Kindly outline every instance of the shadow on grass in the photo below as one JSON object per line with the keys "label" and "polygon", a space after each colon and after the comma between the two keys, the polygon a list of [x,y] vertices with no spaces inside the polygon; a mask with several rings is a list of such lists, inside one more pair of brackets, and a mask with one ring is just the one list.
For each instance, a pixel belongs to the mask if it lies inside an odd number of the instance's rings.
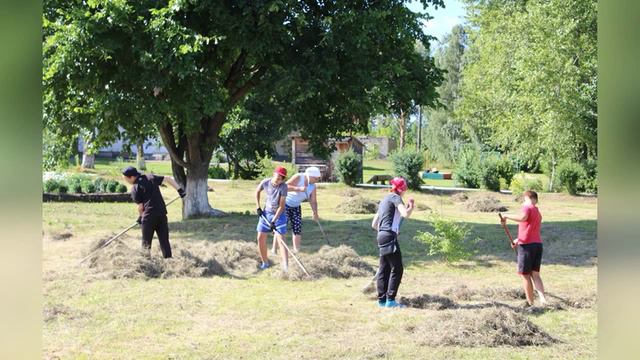
{"label": "shadow on grass", "polygon": [[[596,238],[596,220],[582,220],[578,221],[554,222],[543,223],[542,230],[544,246],[543,264],[558,264],[574,266],[593,266],[597,257]],[[246,241],[251,242],[255,241],[257,220],[256,216],[235,213],[223,218],[190,220],[170,223],[171,235],[188,240],[202,240],[216,242],[226,240]],[[320,220],[332,247],[344,244],[350,246],[361,256],[377,257],[376,233],[370,226],[372,218],[348,219],[346,215],[344,220]],[[489,224],[465,222],[473,230],[470,236],[480,238],[474,248],[477,252],[471,262],[454,264],[457,268],[470,269],[476,266],[492,267],[491,260],[515,261],[515,254],[509,246],[505,233],[499,224]],[[400,243],[405,265],[435,260],[437,259],[428,255],[428,246],[413,238],[418,231],[432,231],[429,221],[409,218],[403,222],[400,235]],[[303,217],[303,230],[302,251],[309,253],[317,252],[326,242],[317,224],[307,217]],[[513,225],[509,227],[512,234],[517,234],[517,228]],[[286,237],[290,244],[290,232]]]}

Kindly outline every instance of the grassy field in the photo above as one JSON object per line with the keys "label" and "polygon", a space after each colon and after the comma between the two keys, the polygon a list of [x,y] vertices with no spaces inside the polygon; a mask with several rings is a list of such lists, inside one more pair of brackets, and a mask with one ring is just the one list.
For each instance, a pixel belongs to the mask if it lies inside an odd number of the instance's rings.
{"label": "grassy field", "polygon": [[[99,158],[95,159],[95,169],[82,169],[79,167],[70,167],[65,171],[76,172],[94,173],[101,176],[114,177],[120,178],[122,170],[128,166],[132,166],[137,167],[137,164],[135,160],[114,160]],[[168,175],[172,174],[171,165],[171,161],[166,161],[146,160],[147,172],[162,175]]]}
{"label": "grassy field", "polygon": [[[363,178],[365,182],[369,179],[374,175],[394,175],[391,162],[387,160],[371,160],[365,159],[363,162]],[[454,180],[443,180],[427,179],[423,179],[423,183],[426,185],[448,187],[452,187],[456,185]],[[442,172],[450,172],[452,169],[438,169]]]}
{"label": "grassy field", "polygon": [[[360,291],[370,278],[365,277],[292,282],[275,278],[270,270],[245,279],[226,277],[155,279],[95,279],[88,268],[76,265],[93,241],[127,227],[136,217],[134,204],[43,203],[43,290],[44,296],[43,357],[66,359],[367,359],[379,358],[400,359],[432,358],[437,359],[579,359],[596,358],[597,307],[552,310],[525,315],[529,320],[558,340],[554,345],[517,347],[505,346],[428,346],[424,340],[438,335],[446,327],[424,330],[422,325],[448,312],[475,312],[474,307],[458,310],[378,309],[374,300]],[[472,213],[448,196],[413,192],[417,204],[427,205],[404,224],[400,238],[406,269],[399,296],[442,295],[447,288],[463,285],[473,289],[519,287],[520,283],[515,274],[513,256],[494,213]],[[596,236],[597,199],[573,197],[563,194],[542,194],[540,207],[544,217],[543,234],[545,245],[543,276],[548,292],[565,297],[595,297],[597,273]],[[209,193],[211,205],[231,213],[226,218],[180,221],[180,207],[173,205],[168,209],[173,242],[217,242],[225,240],[254,241],[256,217],[242,214],[254,208],[252,194],[256,181],[238,181],[227,183],[211,183],[216,191]],[[430,230],[428,219],[431,209],[468,224],[480,241],[477,246],[478,254],[472,261],[448,265],[426,255],[426,246],[412,239],[417,230]],[[333,208],[344,199],[340,184],[319,187],[319,212],[333,245],[346,244],[374,266],[376,262],[375,234],[369,227],[372,215],[338,215]],[[306,203],[302,252],[313,254],[325,243],[318,229],[309,218],[309,209]],[[380,189],[360,190],[361,195],[377,200],[385,194]],[[512,211],[519,209],[512,196],[496,195]],[[140,246],[137,229],[123,240],[133,247]],[[488,306],[499,299],[486,298],[477,306]],[[65,232],[73,235],[64,241],[55,238]],[[156,239],[151,254],[160,256]],[[515,306],[523,300],[501,301]],[[164,188],[166,199],[175,195]]]}
{"label": "grassy field", "polygon": [[[132,160],[118,161],[120,160],[96,159],[95,169],[89,170],[82,170],[78,167],[71,167],[66,171],[95,173],[102,176],[113,177],[119,177],[122,169],[128,166],[136,166],[136,162]],[[365,159],[363,165],[363,180],[366,181],[375,175],[393,175],[393,171],[391,162],[387,160],[371,160]],[[147,172],[162,175],[172,175],[171,165],[169,161],[160,161],[146,160]],[[445,180],[423,179],[423,183],[427,185],[445,187],[450,187],[459,186],[455,180]],[[527,178],[537,178],[541,180],[544,189],[546,189],[549,181],[547,176],[543,174],[527,174],[523,175]],[[440,172],[451,172],[453,169],[441,168]],[[220,164],[226,171],[227,167],[226,164]],[[517,178],[523,177],[522,174],[516,174]]]}

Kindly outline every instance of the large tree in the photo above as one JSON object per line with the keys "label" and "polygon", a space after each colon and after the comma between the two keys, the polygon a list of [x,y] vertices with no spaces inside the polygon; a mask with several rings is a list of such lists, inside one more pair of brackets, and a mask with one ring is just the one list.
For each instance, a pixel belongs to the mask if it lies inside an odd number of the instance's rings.
{"label": "large tree", "polygon": [[[389,74],[403,74],[404,67],[400,62],[413,63],[423,58],[413,49],[417,40],[428,46],[429,39],[422,31],[421,20],[427,15],[412,12],[406,6],[408,1],[318,1],[268,0],[264,1],[142,0],[133,2],[98,0],[47,0],[44,13],[44,51],[45,126],[64,128],[73,123],[95,126],[100,140],[107,141],[115,137],[119,127],[132,132],[143,124],[154,123],[171,156],[173,173],[187,191],[183,209],[183,217],[215,215],[207,199],[207,169],[214,149],[219,146],[219,134],[231,111],[242,104],[248,93],[271,92],[282,110],[282,118],[297,127],[319,150],[329,137],[348,131],[366,130],[367,120],[372,113],[380,113],[391,101],[393,84]],[[424,87],[423,92],[429,93],[434,73],[427,62],[418,79]],[[441,0],[422,0],[423,5],[443,5]]]}
{"label": "large tree", "polygon": [[471,30],[470,37],[469,64],[463,69],[462,100],[458,109],[460,118],[465,122],[470,135],[501,150],[511,152],[522,158],[540,158],[549,165],[552,175],[559,159],[583,160],[596,157],[597,119],[597,4],[596,0],[578,1],[555,0],[551,1],[492,0],[488,1],[468,1]]}
{"label": "large tree", "polygon": [[444,80],[438,89],[440,107],[434,108],[426,112],[427,123],[425,130],[425,144],[428,150],[430,160],[436,160],[442,163],[452,163],[462,143],[466,141],[459,122],[455,117],[455,111],[460,98],[460,84],[462,71],[464,63],[464,56],[467,45],[467,36],[463,25],[455,25],[450,32],[444,36],[441,44],[436,49],[434,56],[436,66],[444,71]]}

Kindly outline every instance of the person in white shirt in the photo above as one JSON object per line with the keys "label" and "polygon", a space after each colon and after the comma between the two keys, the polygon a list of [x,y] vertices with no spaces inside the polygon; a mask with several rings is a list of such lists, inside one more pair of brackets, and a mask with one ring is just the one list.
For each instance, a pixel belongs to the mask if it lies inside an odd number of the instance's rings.
{"label": "person in white shirt", "polygon": [[[300,250],[302,235],[302,221],[301,202],[309,201],[311,207],[314,221],[318,221],[319,217],[318,213],[316,183],[321,179],[321,173],[319,168],[314,166],[306,169],[304,173],[299,173],[292,176],[287,182],[288,189],[287,196],[285,201],[287,218],[291,226],[293,234],[293,247],[292,251],[296,253]],[[272,253],[276,253],[276,242],[274,241]]]}

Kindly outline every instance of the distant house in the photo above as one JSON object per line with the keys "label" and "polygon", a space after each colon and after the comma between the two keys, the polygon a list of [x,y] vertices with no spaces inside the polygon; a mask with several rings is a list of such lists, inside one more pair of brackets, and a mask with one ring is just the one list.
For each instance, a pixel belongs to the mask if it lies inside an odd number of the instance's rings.
{"label": "distant house", "polygon": [[[104,158],[113,159],[122,156],[136,157],[137,153],[137,147],[134,145],[128,148],[122,140],[118,140],[108,146],[101,147],[95,155],[98,158]],[[170,160],[169,153],[159,140],[147,139],[144,143],[144,157],[148,160]],[[84,152],[84,140],[79,136],[77,150],[80,154]]]}
{"label": "distant house", "polygon": [[[329,143],[335,143],[336,149],[331,155],[329,159],[324,159],[313,154],[310,148],[308,141],[303,139],[299,133],[292,133],[288,136],[291,142],[291,163],[296,166],[299,172],[304,171],[307,167],[315,166],[319,168],[322,174],[322,181],[336,181],[337,177],[334,170],[334,162],[341,153],[351,149],[358,154],[363,155],[364,147],[361,141],[354,137],[349,136],[336,139],[329,139]],[[356,182],[362,182],[362,167],[361,165],[359,180]]]}
{"label": "distant house", "polygon": [[379,155],[378,156],[379,159],[386,159],[397,147],[396,141],[394,139],[387,137],[360,136],[359,136],[358,138],[364,145],[368,151],[371,151],[377,147]]}

